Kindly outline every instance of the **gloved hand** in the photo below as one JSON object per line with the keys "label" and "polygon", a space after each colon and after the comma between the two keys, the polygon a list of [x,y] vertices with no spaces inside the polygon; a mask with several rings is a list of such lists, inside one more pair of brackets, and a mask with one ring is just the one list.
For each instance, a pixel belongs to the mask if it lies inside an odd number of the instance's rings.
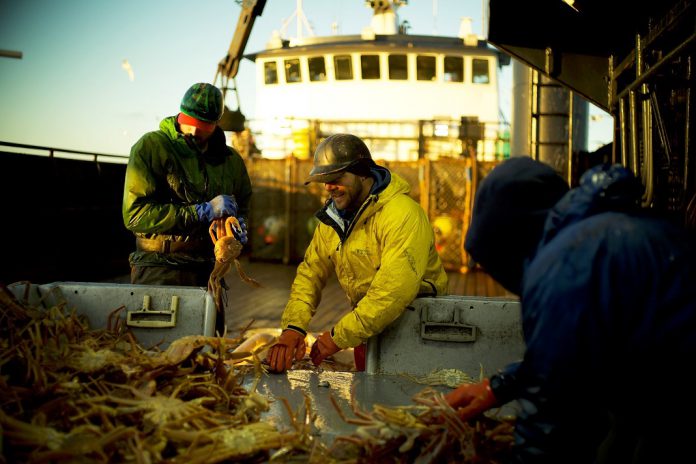
{"label": "gloved hand", "polygon": [[324,332],[317,338],[310,351],[310,358],[315,366],[319,366],[324,359],[336,353],[342,349],[336,345],[331,336],[331,332]]}
{"label": "gloved hand", "polygon": [[194,205],[200,221],[205,221],[210,222],[217,218],[232,216],[236,216],[238,208],[236,201],[233,195],[218,195],[208,202],[206,202]]}
{"label": "gloved hand", "polygon": [[485,379],[481,382],[472,384],[463,384],[445,396],[446,402],[457,411],[458,416],[465,421],[475,417],[487,410],[497,405],[497,400],[491,388],[489,379]]}
{"label": "gloved hand", "polygon": [[244,245],[245,244],[247,243],[248,239],[247,230],[247,226],[245,220],[242,218],[238,218],[239,223],[240,225],[241,231],[234,230],[234,235],[237,240]]}
{"label": "gloved hand", "polygon": [[293,359],[300,360],[304,357],[306,350],[305,336],[296,330],[290,329],[285,329],[281,334],[276,344],[271,347],[267,355],[266,360],[269,364],[271,371],[279,373],[284,372],[291,367],[293,363]]}

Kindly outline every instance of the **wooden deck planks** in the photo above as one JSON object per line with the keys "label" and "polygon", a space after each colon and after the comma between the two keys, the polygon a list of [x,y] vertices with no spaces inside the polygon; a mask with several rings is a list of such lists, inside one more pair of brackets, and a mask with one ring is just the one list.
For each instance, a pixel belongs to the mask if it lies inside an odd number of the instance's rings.
{"label": "wooden deck planks", "polygon": [[[253,288],[240,280],[234,268],[227,277],[227,283],[229,287],[226,320],[229,329],[232,334],[251,324],[250,328],[279,328],[281,316],[289,295],[291,286],[295,276],[297,266],[255,261],[241,259],[244,272],[261,283],[263,288]],[[465,273],[448,273],[450,294],[456,295],[515,298],[483,271],[475,269]],[[331,328],[350,308],[346,297],[335,277],[331,277],[322,294],[322,299],[315,315],[310,324],[310,332],[322,332]]]}

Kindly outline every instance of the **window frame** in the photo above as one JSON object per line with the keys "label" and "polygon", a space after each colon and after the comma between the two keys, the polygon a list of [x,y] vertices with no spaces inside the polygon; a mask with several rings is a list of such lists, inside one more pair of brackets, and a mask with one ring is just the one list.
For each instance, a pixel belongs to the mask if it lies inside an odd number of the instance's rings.
{"label": "window frame", "polygon": [[[360,80],[368,80],[372,81],[377,80],[381,80],[382,75],[381,70],[381,62],[380,55],[376,53],[368,53],[364,54],[360,53]],[[366,58],[367,59],[371,60],[376,59],[376,67],[377,73],[376,77],[365,77],[365,64],[371,64],[369,63],[365,63]]]}
{"label": "window frame", "polygon": [[[450,83],[464,83],[466,80],[466,75],[465,71],[466,61],[463,56],[459,55],[443,55],[443,81]],[[456,80],[450,79],[447,77],[452,75],[452,73],[448,71],[447,63],[452,60],[456,60],[460,61],[459,71],[460,75],[460,79]]]}
{"label": "window frame", "polygon": [[[355,79],[353,67],[353,58],[351,54],[334,54],[332,60],[334,68],[334,81],[347,81]],[[339,70],[340,71],[344,71],[339,64],[342,60],[347,62],[347,67],[348,68],[344,69],[349,71],[349,77],[339,77]],[[344,74],[340,74],[342,76]]]}
{"label": "window frame", "polygon": [[[309,80],[311,82],[324,82],[328,80],[328,76],[326,62],[326,57],[323,55],[317,55],[313,56],[307,56],[307,64]],[[318,76],[323,74],[323,78],[314,78],[312,63],[317,61],[321,59],[322,69],[322,73],[316,74]]]}
{"label": "window frame", "polygon": [[[276,60],[268,60],[263,63],[264,67],[264,85],[278,85],[279,81],[278,65]],[[274,82],[269,82],[268,75],[268,71],[269,65],[272,65],[274,69],[273,70],[275,78]]]}
{"label": "window frame", "polygon": [[[422,82],[436,82],[438,78],[437,59],[437,55],[425,54],[416,54],[416,58],[415,62],[416,68],[416,80]],[[431,78],[426,79],[421,77],[421,69],[420,62],[423,60],[432,61],[432,74]],[[426,70],[431,67],[427,67]]]}
{"label": "window frame", "polygon": [[[471,83],[479,85],[486,85],[491,83],[490,59],[482,57],[474,57],[471,61]],[[477,68],[476,64],[481,62],[485,62],[486,69],[485,76],[486,81],[477,80],[477,77],[484,75],[476,72]]]}
{"label": "window frame", "polygon": [[[288,84],[300,83],[303,81],[302,64],[300,57],[294,58],[286,58],[283,60],[284,68],[285,74],[284,72],[285,82]],[[290,67],[294,65],[295,61],[297,65],[297,74],[298,80],[289,80],[290,72],[292,72]]]}
{"label": "window frame", "polygon": [[[387,76],[390,81],[409,81],[409,55],[406,53],[389,53],[387,57]],[[403,72],[404,70],[404,77],[393,77],[392,72],[392,58],[398,58],[403,57],[404,61]]]}

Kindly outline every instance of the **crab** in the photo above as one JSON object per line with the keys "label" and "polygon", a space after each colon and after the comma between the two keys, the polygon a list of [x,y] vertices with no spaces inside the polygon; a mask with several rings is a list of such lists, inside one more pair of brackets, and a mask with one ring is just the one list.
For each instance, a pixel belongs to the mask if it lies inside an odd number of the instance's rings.
{"label": "crab", "polygon": [[214,245],[215,265],[208,282],[208,289],[213,295],[218,311],[222,311],[222,283],[224,278],[231,269],[232,261],[235,264],[241,279],[246,283],[255,287],[261,287],[259,282],[245,274],[238,259],[242,249],[242,245],[235,236],[235,232],[241,234],[242,229],[238,219],[233,216],[225,218],[214,219],[209,228],[209,234]]}
{"label": "crab", "polygon": [[457,369],[435,369],[428,374],[423,376],[418,376],[405,373],[401,374],[405,377],[416,383],[432,386],[446,386],[451,388],[455,388],[464,383],[473,383],[476,381],[465,372]]}

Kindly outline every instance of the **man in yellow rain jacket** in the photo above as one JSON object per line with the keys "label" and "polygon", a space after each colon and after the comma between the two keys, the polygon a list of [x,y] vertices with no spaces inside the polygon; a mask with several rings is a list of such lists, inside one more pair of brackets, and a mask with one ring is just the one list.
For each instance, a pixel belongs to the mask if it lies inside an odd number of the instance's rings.
{"label": "man in yellow rain jacket", "polygon": [[334,134],[320,143],[314,155],[314,166],[305,184],[312,182],[323,182],[330,197],[317,216],[320,222],[300,264],[281,320],[282,332],[277,343],[268,351],[267,360],[272,371],[283,372],[292,366],[293,360],[303,359],[306,350],[305,339],[309,324],[320,302],[322,291],[333,270],[353,309],[330,330],[320,335],[309,353],[314,364],[318,365],[326,358],[343,349],[355,347],[356,370],[364,370],[365,344],[367,339],[379,333],[402,314],[408,304],[418,296],[437,296],[446,294],[448,286],[447,276],[435,248],[433,231],[425,212],[409,195],[410,186],[403,178],[374,163],[368,148],[360,138],[349,134]]}

